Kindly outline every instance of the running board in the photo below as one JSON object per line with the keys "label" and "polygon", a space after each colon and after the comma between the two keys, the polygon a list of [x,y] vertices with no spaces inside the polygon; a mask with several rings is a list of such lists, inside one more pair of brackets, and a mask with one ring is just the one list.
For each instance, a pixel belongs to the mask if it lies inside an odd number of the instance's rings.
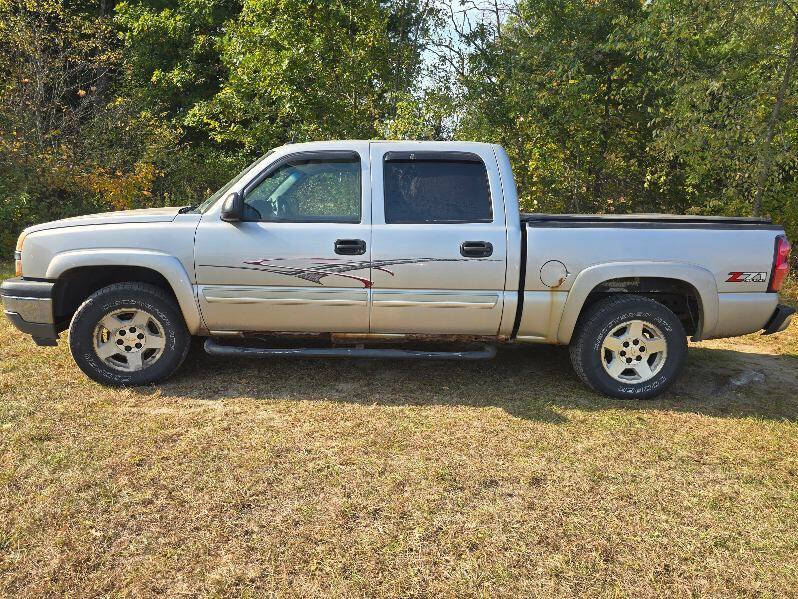
{"label": "running board", "polygon": [[264,348],[223,345],[208,337],[204,344],[204,349],[208,354],[221,356],[264,357],[334,358],[410,359],[431,360],[484,360],[493,358],[496,354],[496,347],[492,345],[482,345],[479,349],[464,351],[435,351],[368,348]]}

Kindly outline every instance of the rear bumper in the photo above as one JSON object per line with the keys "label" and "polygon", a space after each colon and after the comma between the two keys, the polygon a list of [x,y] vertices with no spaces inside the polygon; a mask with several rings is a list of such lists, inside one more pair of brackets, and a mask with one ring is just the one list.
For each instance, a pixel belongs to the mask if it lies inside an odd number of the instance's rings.
{"label": "rear bumper", "polygon": [[771,317],[764,327],[763,335],[767,335],[783,331],[788,327],[796,310],[789,306],[783,304],[779,304]]}
{"label": "rear bumper", "polygon": [[6,316],[16,328],[25,333],[32,335],[35,342],[40,345],[54,345],[59,333],[64,328],[55,322],[53,311],[53,297],[54,283],[45,281],[30,281],[19,277],[5,280],[0,287],[0,296],[2,300],[4,312]]}

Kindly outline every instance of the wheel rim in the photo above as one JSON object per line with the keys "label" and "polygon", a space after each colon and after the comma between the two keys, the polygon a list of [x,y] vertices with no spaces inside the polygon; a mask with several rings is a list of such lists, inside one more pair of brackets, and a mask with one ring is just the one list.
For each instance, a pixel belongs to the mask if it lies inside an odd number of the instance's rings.
{"label": "wheel rim", "polygon": [[103,363],[116,370],[131,372],[139,371],[150,366],[158,360],[163,353],[165,346],[164,325],[150,313],[139,309],[121,309],[110,312],[99,321],[94,329],[93,340],[94,351]]}
{"label": "wheel rim", "polygon": [[660,329],[648,322],[640,320],[631,320],[617,326],[605,337],[600,350],[601,361],[604,369],[614,380],[625,383],[640,383],[650,380],[662,370],[667,358],[667,342]]}

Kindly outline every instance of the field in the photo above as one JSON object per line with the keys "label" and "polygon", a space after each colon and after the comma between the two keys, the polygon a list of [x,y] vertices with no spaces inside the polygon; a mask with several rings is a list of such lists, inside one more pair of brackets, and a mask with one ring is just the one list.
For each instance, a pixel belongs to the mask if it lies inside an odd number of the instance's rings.
{"label": "field", "polygon": [[506,348],[490,363],[465,364],[346,361],[240,361],[211,358],[196,347],[177,376],[166,384],[142,389],[111,390],[88,381],[73,363],[63,339],[58,348],[38,348],[2,319],[0,326],[0,594],[11,597],[66,596],[529,596],[798,596],[798,323],[780,335],[692,344],[686,374],[663,399],[636,403],[609,400],[586,391],[573,377],[565,349],[543,347]]}

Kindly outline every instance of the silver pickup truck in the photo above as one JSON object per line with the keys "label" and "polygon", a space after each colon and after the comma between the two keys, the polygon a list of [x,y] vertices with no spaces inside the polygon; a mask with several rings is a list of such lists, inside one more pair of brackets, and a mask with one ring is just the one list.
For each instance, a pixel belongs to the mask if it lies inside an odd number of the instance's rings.
{"label": "silver pickup truck", "polygon": [[69,329],[68,341],[76,363],[90,378],[108,385],[143,385],[163,380],[181,366],[193,335],[206,337],[205,351],[216,355],[465,359],[493,357],[496,343],[543,343],[568,345],[576,375],[592,389],[617,398],[649,398],[661,392],[678,376],[687,354],[686,341],[784,330],[795,310],[778,302],[778,290],[787,274],[790,246],[781,227],[760,219],[649,215],[567,215],[521,214],[509,159],[502,147],[483,143],[334,141],[281,146],[260,158],[199,206],[125,211],[72,218],[29,227],[20,234],[16,255],[17,275],[0,286],[6,316],[39,345],[55,345],[60,331]]}

